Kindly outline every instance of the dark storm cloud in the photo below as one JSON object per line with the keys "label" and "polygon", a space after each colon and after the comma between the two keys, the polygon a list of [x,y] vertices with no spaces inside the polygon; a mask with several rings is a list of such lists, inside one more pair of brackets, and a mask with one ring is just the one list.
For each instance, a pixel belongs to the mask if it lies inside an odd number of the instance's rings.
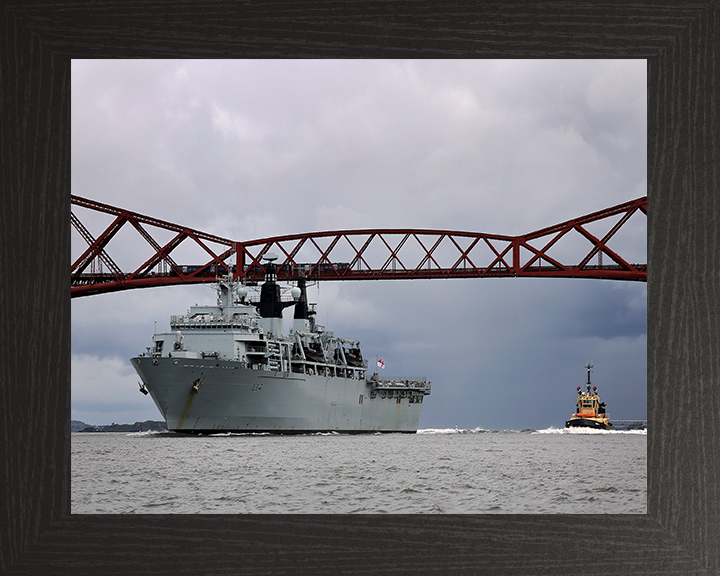
{"label": "dark storm cloud", "polygon": [[627,290],[612,289],[608,290],[601,286],[594,286],[580,297],[575,296],[571,289],[566,290],[563,300],[563,314],[553,326],[557,332],[575,338],[594,337],[606,340],[623,337],[634,338],[645,335],[647,330],[647,312],[644,294],[639,294],[637,289]]}

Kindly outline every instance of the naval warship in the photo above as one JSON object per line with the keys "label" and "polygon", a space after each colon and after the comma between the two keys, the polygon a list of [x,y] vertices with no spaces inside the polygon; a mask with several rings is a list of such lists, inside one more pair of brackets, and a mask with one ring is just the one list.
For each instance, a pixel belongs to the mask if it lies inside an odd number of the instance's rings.
{"label": "naval warship", "polygon": [[[281,287],[277,283],[276,254],[265,254],[265,279],[261,286],[259,303],[250,301],[245,286],[229,277],[217,278],[217,304],[191,307],[185,315],[170,316],[170,332],[154,334],[152,347],[130,360],[140,378],[140,391],[151,396],[171,431],[202,434],[227,432],[274,433],[286,434],[322,432],[358,433],[387,432],[416,433],[424,397],[430,393],[431,385],[426,378],[381,379],[376,371],[368,378],[368,365],[362,353],[359,341],[338,337],[315,322],[315,313],[308,303],[305,278],[300,277],[290,292],[292,300],[283,300]],[[283,326],[283,308],[294,306],[293,325],[286,336]]]}
{"label": "naval warship", "polygon": [[614,424],[608,420],[608,416],[606,412],[606,404],[599,399],[596,385],[591,388],[590,373],[593,365],[589,363],[586,366],[588,375],[586,384],[587,388],[584,393],[579,385],[576,389],[578,394],[576,403],[577,405],[577,410],[565,424],[565,428],[576,427],[585,427],[601,429],[614,429]]}

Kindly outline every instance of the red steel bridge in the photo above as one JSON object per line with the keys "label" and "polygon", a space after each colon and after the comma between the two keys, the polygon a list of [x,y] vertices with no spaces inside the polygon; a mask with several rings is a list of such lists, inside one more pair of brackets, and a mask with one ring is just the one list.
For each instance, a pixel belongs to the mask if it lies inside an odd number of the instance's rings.
{"label": "red steel bridge", "polygon": [[[128,289],[208,282],[221,275],[230,275],[248,284],[256,283],[264,278],[263,254],[277,253],[278,280],[292,280],[302,276],[314,280],[352,280],[517,277],[588,278],[637,281],[647,281],[647,264],[630,262],[611,247],[621,228],[631,226],[639,215],[646,225],[647,201],[644,197],[519,236],[507,236],[472,232],[408,229],[380,229],[316,232],[244,241],[231,240],[73,195],[71,219],[74,228],[87,245],[71,266],[71,298]],[[109,223],[99,235],[93,236],[77,213],[92,216],[101,212]],[[118,263],[111,256],[113,239],[127,260],[129,254],[135,261]],[[142,244],[142,249],[134,250],[126,245],[129,232]]]}

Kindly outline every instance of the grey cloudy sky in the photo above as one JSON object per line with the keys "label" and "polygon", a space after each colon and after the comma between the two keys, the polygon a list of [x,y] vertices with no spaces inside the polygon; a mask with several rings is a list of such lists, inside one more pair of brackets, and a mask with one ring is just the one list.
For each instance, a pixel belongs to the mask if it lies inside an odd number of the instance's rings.
{"label": "grey cloudy sky", "polygon": [[[234,240],[325,230],[401,227],[458,230],[515,236],[646,195],[646,61],[590,60],[267,61],[94,60],[72,62],[72,193]],[[561,427],[574,409],[575,388],[586,380],[585,362],[595,363],[593,376],[612,420],[646,418],[646,283],[593,280],[519,278],[322,283],[310,289],[309,298],[318,302],[318,321],[340,336],[361,340],[366,358],[382,357],[386,364],[385,375],[426,375],[434,386],[424,405],[419,427],[511,429]],[[150,345],[154,327],[166,332],[171,314],[183,314],[191,304],[215,301],[214,291],[206,286],[143,289],[72,299],[72,418],[95,424],[162,418],[150,398],[138,393],[137,376],[127,360]],[[631,262],[646,262],[646,217],[635,215],[610,246]],[[120,267],[138,266],[137,254],[148,245],[124,228],[107,250]],[[74,214],[97,236],[110,219],[73,207]],[[73,260],[87,247],[73,229]]]}

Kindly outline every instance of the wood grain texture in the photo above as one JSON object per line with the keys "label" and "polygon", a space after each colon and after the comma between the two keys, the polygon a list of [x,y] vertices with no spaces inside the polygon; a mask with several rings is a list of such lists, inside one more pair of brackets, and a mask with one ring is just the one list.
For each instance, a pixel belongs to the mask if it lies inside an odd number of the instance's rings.
{"label": "wood grain texture", "polygon": [[[720,27],[717,2],[583,2],[493,3],[419,1],[367,3],[354,1],[284,2],[160,1],[29,3],[12,0],[0,5],[0,176],[3,203],[0,212],[0,367],[0,572],[4,574],[362,574],[366,573],[571,575],[582,574],[687,575],[720,574],[720,436],[714,416],[720,404],[720,296],[718,218]],[[88,57],[306,57],[613,57],[649,59],[648,216],[648,411],[648,515],[600,516],[521,515],[493,516],[70,516],[70,203],[70,59]]]}

